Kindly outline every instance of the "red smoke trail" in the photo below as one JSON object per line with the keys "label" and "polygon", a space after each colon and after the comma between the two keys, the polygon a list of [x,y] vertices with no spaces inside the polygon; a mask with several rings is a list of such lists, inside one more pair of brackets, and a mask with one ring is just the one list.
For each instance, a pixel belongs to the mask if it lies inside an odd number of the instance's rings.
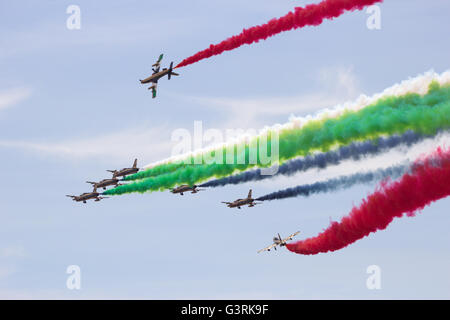
{"label": "red smoke trail", "polygon": [[325,0],[317,4],[311,4],[304,7],[296,7],[295,10],[282,17],[273,19],[265,24],[245,29],[238,35],[233,36],[215,45],[211,44],[209,48],[199,52],[192,56],[187,58],[177,65],[175,68],[182,67],[219,54],[225,51],[232,50],[246,44],[250,44],[267,38],[279,33],[293,29],[301,28],[307,26],[316,26],[321,24],[324,19],[332,19],[341,15],[346,11],[360,10],[364,7],[384,0]]}
{"label": "red smoke trail", "polygon": [[340,222],[332,222],[328,228],[315,237],[288,244],[287,249],[296,253],[308,255],[337,250],[343,248],[373,232],[385,229],[395,217],[401,217],[405,214],[412,217],[415,211],[420,210],[432,202],[450,195],[450,148],[445,152],[438,148],[435,153],[415,165],[411,173],[405,175],[398,181],[389,183],[385,182],[372,194],[367,197],[359,207],[354,207],[348,216],[343,217]]}

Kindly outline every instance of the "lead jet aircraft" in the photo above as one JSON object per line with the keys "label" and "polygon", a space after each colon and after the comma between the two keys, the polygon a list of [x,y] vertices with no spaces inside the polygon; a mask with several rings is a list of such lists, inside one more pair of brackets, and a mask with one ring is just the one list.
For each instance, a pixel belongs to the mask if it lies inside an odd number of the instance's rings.
{"label": "lead jet aircraft", "polygon": [[279,246],[281,247],[286,246],[287,241],[294,239],[292,238],[294,237],[300,233],[300,231],[298,231],[284,239],[283,240],[278,232],[278,237],[275,236],[273,239],[273,244],[265,248],[258,251],[258,253],[265,251],[270,251],[270,249],[274,248],[276,251],[276,247]]}
{"label": "lead jet aircraft", "polygon": [[252,198],[252,191],[250,188],[247,198],[243,199],[238,199],[232,202],[221,202],[224,203],[230,208],[236,208],[241,209],[241,206],[248,205],[248,207],[252,207],[260,203],[254,203],[255,199]]}
{"label": "lead jet aircraft", "polygon": [[197,185],[193,185],[192,187],[188,185],[182,185],[180,186],[175,188],[170,191],[175,194],[179,193],[181,196],[185,192],[191,191],[191,193],[196,193],[199,191],[205,190],[203,189],[198,189],[198,187]]}
{"label": "lead jet aircraft", "polygon": [[163,77],[167,75],[168,76],[168,80],[170,80],[172,75],[177,76],[180,74],[173,72],[173,62],[171,62],[169,69],[165,68],[163,68],[161,72],[160,69],[160,63],[163,57],[163,54],[161,54],[158,59],[157,61],[152,67],[153,74],[149,77],[140,81],[141,84],[152,83],[152,85],[147,89],[152,90],[152,97],[156,99],[156,93],[158,80]]}
{"label": "lead jet aircraft", "polygon": [[106,170],[109,172],[113,173],[113,179],[114,179],[121,176],[125,176],[131,174],[133,174],[139,171],[139,168],[137,168],[137,159],[135,159],[132,168],[124,168],[120,170]]}
{"label": "lead jet aircraft", "polygon": [[96,188],[102,188],[106,191],[106,187],[109,186],[113,185],[116,187],[120,185],[119,183],[119,179],[115,178],[110,178],[112,179],[105,179],[98,182],[94,182],[88,181],[86,182],[91,184]]}
{"label": "lead jet aircraft", "polygon": [[99,201],[102,199],[108,198],[100,196],[101,194],[97,192],[97,188],[95,186],[93,190],[93,191],[89,193],[84,193],[78,196],[69,195],[65,195],[68,197],[73,198],[71,199],[77,202],[81,202],[86,203],[87,200],[91,199],[95,199],[95,201]]}

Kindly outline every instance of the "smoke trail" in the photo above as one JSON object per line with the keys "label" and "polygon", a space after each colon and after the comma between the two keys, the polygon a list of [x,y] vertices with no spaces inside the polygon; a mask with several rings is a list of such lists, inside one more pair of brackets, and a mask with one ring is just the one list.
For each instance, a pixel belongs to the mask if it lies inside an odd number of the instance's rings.
{"label": "smoke trail", "polygon": [[152,168],[147,169],[128,176],[125,176],[122,180],[126,181],[140,179],[150,177],[154,177],[159,175],[168,173],[173,172],[177,170],[186,166],[184,163],[168,163],[163,166],[156,166]]}
{"label": "smoke trail", "polygon": [[[336,118],[349,111],[358,111],[370,105],[374,104],[381,99],[389,97],[399,97],[411,93],[423,95],[427,93],[431,84],[436,81],[441,87],[450,83],[450,71],[446,71],[440,74],[438,74],[432,71],[428,71],[422,75],[402,81],[384,90],[370,97],[362,94],[354,101],[338,105],[332,108],[327,108],[318,112],[313,116],[309,115],[302,117],[291,117],[287,123],[283,124],[277,124],[270,127],[265,127],[260,133],[261,136],[270,131],[280,132],[286,129],[291,130],[296,129],[300,129],[309,122],[316,120],[322,120],[326,118]],[[160,169],[164,171],[168,163],[192,163],[192,159],[197,156],[233,145],[238,145],[248,141],[256,136],[244,135],[240,137],[219,145],[214,145],[207,148],[195,150],[189,153],[174,156],[145,165],[144,169]],[[152,175],[146,175],[147,170],[137,173],[137,176],[129,176],[127,180],[141,179]],[[167,172],[172,172],[173,167],[167,166]]]}
{"label": "smoke trail", "polygon": [[338,17],[347,11],[361,10],[365,7],[383,1],[381,0],[325,0],[317,4],[311,4],[304,7],[296,7],[295,10],[282,17],[273,19],[262,25],[252,27],[244,30],[238,35],[233,36],[215,45],[211,44],[208,48],[193,55],[185,59],[175,67],[177,68],[185,66],[224,52],[235,49],[245,44],[249,44],[263,40],[282,32],[307,26],[316,26],[321,24],[324,19],[332,19]]}
{"label": "smoke trail", "polygon": [[287,249],[296,253],[309,255],[338,250],[376,231],[385,229],[395,217],[401,217],[405,214],[411,216],[431,203],[450,195],[450,148],[445,151],[438,149],[432,156],[416,166],[412,172],[404,175],[398,182],[383,182],[374,193],[368,196],[359,207],[354,207],[348,216],[344,217],[340,222],[332,222],[329,227],[315,237],[288,244]]}
{"label": "smoke trail", "polygon": [[375,171],[364,173],[358,173],[348,176],[343,176],[322,182],[318,182],[311,184],[303,185],[274,192],[258,198],[255,200],[262,201],[277,200],[294,197],[302,196],[306,197],[317,193],[334,191],[351,187],[357,184],[363,184],[382,180],[388,177],[396,179],[406,172],[409,167],[406,163],[403,165],[394,166],[384,169],[379,169]]}
{"label": "smoke trail", "polygon": [[[298,172],[305,171],[312,168],[318,168],[323,169],[330,165],[338,165],[341,161],[350,159],[355,160],[359,160],[363,157],[370,155],[375,155],[396,147],[401,145],[410,146],[430,136],[418,134],[412,131],[408,131],[402,135],[394,135],[386,138],[382,138],[361,142],[352,143],[351,145],[341,147],[336,150],[317,154],[298,159],[290,160],[280,166],[276,175],[292,175]],[[206,182],[199,187],[217,187],[232,184],[238,184],[253,181],[258,181],[273,178],[273,175],[265,175],[261,174],[261,169],[257,169],[226,177]]]}
{"label": "smoke trail", "polygon": [[[356,112],[349,112],[338,118],[312,122],[297,130],[286,130],[280,133],[279,144],[279,164],[298,156],[305,156],[316,150],[327,152],[335,146],[345,145],[357,140],[371,139],[384,135],[401,134],[409,130],[424,134],[435,134],[438,130],[450,128],[450,86],[441,88],[435,82],[430,88],[429,93],[423,96],[411,94],[400,97],[382,99],[375,104]],[[226,150],[222,150],[223,158],[221,163],[204,164],[184,167],[170,173],[144,179],[108,190],[106,194],[112,195],[133,192],[141,192],[163,190],[182,183],[193,184],[204,181],[213,177],[220,178],[258,165],[265,166],[258,161],[255,165],[248,162],[248,156],[252,151],[249,146],[245,146],[245,151],[247,156],[245,164],[239,164],[235,153],[232,164],[227,164]]]}

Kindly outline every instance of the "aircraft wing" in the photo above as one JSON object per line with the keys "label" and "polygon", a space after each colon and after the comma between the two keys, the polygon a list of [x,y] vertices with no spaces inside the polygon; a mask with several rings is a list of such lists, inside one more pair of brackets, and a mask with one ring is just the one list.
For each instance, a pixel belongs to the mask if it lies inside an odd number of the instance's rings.
{"label": "aircraft wing", "polygon": [[257,253],[259,253],[264,251],[268,251],[273,248],[277,246],[277,243],[276,245],[275,243],[265,248],[258,251]]}
{"label": "aircraft wing", "polygon": [[161,54],[158,59],[157,62],[152,66],[158,66],[163,58],[163,54]]}
{"label": "aircraft wing", "polygon": [[253,202],[249,204],[247,204],[253,206],[258,205],[263,203],[261,202]]}
{"label": "aircraft wing", "polygon": [[289,236],[282,240],[283,242],[291,240],[293,240],[291,239],[300,233],[300,231],[298,231],[293,234]]}

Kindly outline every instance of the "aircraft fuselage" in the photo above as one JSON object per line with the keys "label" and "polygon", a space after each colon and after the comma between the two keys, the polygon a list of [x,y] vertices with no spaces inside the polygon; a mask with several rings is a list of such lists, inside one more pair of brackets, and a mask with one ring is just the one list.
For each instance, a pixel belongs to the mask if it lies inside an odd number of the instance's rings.
{"label": "aircraft fuselage", "polygon": [[86,193],[79,195],[81,196],[74,197],[74,200],[78,202],[82,201],[85,202],[87,200],[93,199],[97,199],[100,194],[96,192],[91,192],[93,193]]}
{"label": "aircraft fuselage", "polygon": [[170,191],[175,194],[179,194],[183,195],[184,192],[192,191],[192,193],[196,193],[196,186],[190,187],[192,186],[185,185],[181,185],[183,186],[180,186]]}
{"label": "aircraft fuselage", "polygon": [[119,181],[118,179],[113,178],[111,179],[105,179],[95,184],[96,187],[99,188],[104,188],[108,186],[114,185],[118,186],[117,185]]}
{"label": "aircraft fuselage", "polygon": [[139,169],[137,168],[127,168],[117,171],[114,175],[115,177],[124,176],[131,174],[133,174],[139,171]]}
{"label": "aircraft fuselage", "polygon": [[143,80],[140,80],[141,84],[150,83],[150,82],[157,83],[159,79],[169,74],[169,69],[163,69],[163,70],[158,72],[147,78]]}
{"label": "aircraft fuselage", "polygon": [[242,206],[246,205],[253,206],[253,203],[254,199],[238,199],[232,203],[228,204],[228,207],[233,208],[237,207],[240,208]]}

